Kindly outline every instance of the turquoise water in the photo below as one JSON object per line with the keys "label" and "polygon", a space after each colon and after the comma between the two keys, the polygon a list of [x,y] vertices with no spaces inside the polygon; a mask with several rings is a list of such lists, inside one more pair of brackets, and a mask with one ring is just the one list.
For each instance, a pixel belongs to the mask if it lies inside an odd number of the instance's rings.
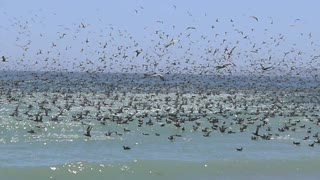
{"label": "turquoise water", "polygon": [[[319,131],[319,92],[317,81],[303,81],[296,79],[287,80],[285,85],[280,79],[271,79],[267,78],[263,81],[240,77],[230,77],[222,79],[215,77],[168,77],[164,82],[158,79],[144,79],[140,76],[116,75],[107,75],[101,74],[92,79],[84,74],[26,73],[5,72],[1,75],[0,142],[0,173],[1,179],[151,179],[289,179],[315,179],[319,176],[320,152],[317,135]],[[252,141],[253,133],[260,124],[259,135],[267,135],[271,138],[267,140],[260,137]],[[91,137],[84,136],[88,125],[92,126]],[[37,114],[43,117],[42,122],[35,122]],[[192,83],[184,83],[185,78],[193,78]],[[220,132],[219,127],[226,127],[225,132]],[[124,150],[122,146],[129,146],[131,150]],[[212,131],[208,137],[204,137],[207,131]],[[250,80],[240,82],[237,78]],[[105,135],[108,131],[112,132],[110,136]],[[171,135],[175,140],[168,140]],[[248,127],[242,131],[244,125]],[[293,142],[300,142],[295,146]]]}

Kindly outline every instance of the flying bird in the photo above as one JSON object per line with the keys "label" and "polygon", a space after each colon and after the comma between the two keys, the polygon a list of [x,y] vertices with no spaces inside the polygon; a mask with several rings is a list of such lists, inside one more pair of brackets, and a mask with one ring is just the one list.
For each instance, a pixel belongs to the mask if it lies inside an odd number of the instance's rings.
{"label": "flying bird", "polygon": [[92,129],[92,127],[93,126],[89,125],[86,130],[86,133],[84,135],[88,137],[91,137],[91,134],[90,133]]}
{"label": "flying bird", "polygon": [[186,30],[192,29],[195,30],[197,28],[193,27],[187,27]]}
{"label": "flying bird", "polygon": [[267,67],[264,67],[261,63],[260,65],[262,70],[265,71],[270,69],[274,67],[271,66]]}
{"label": "flying bird", "polygon": [[229,63],[227,64],[215,66],[216,69],[222,69],[227,67],[231,65],[231,63]]}
{"label": "flying bird", "polygon": [[172,45],[173,45],[178,42],[178,40],[172,39],[169,44],[165,45],[165,48],[167,48]]}
{"label": "flying bird", "polygon": [[255,16],[249,16],[254,19],[258,22],[258,18]]}
{"label": "flying bird", "polygon": [[136,57],[140,56],[138,55],[142,53],[142,48],[141,50],[137,50],[135,51],[136,53]]}
{"label": "flying bird", "polygon": [[163,75],[158,73],[153,73],[155,74],[144,74],[145,79],[146,78],[153,77],[159,77],[163,82],[165,79]]}

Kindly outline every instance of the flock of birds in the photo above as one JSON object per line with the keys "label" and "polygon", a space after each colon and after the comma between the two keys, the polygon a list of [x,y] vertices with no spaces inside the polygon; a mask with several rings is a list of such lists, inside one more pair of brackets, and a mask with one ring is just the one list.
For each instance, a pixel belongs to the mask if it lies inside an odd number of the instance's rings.
{"label": "flock of birds", "polygon": [[[288,76],[298,76],[306,73],[310,76],[317,76],[318,59],[320,55],[317,51],[320,45],[313,41],[312,32],[296,32],[295,28],[303,24],[300,19],[295,19],[289,29],[293,35],[288,36],[284,33],[274,31],[278,25],[272,18],[263,21],[254,16],[247,17],[242,23],[232,19],[216,19],[209,23],[207,27],[185,26],[173,25],[163,20],[156,20],[153,25],[141,28],[139,32],[132,32],[112,24],[104,25],[103,19],[98,19],[99,26],[84,22],[77,22],[70,25],[61,24],[44,32],[41,28],[34,30],[38,26],[42,27],[47,25],[44,18],[36,14],[30,17],[9,18],[9,29],[19,35],[13,39],[9,40],[13,42],[12,49],[17,53],[9,55],[5,50],[0,50],[0,54],[2,58],[2,70],[31,70],[38,69],[44,71],[74,71],[87,72],[87,74],[116,72],[127,73],[166,74],[199,74],[204,75],[217,74],[224,75],[228,74],[265,75],[284,74]],[[252,26],[243,27],[243,22]],[[192,16],[189,11],[187,15]]]}
{"label": "flock of birds", "polygon": [[[32,73],[32,81],[20,80],[3,80],[12,78],[4,74],[0,91],[1,101],[11,107],[12,111],[6,116],[18,121],[34,121],[36,125],[26,132],[32,134],[39,133],[38,129],[45,128],[44,122],[62,122],[66,120],[81,124],[86,127],[83,136],[91,138],[96,127],[111,124],[124,126],[123,131],[106,130],[105,137],[121,136],[130,131],[129,125],[136,123],[137,129],[143,126],[163,128],[167,127],[176,129],[179,133],[164,136],[173,143],[187,132],[200,132],[204,138],[211,137],[213,133],[236,134],[252,131],[250,138],[254,141],[261,140],[269,141],[281,137],[288,132],[305,131],[304,137],[293,140],[294,145],[299,146],[304,141],[311,147],[320,143],[319,130],[320,116],[316,113],[319,109],[319,101],[316,88],[302,91],[304,93],[308,92],[308,96],[301,95],[296,89],[268,91],[269,83],[262,92],[250,87],[242,91],[236,88],[226,88],[218,89],[207,82],[201,83],[201,76],[217,75],[224,80],[225,85],[231,83],[225,76],[232,75],[248,75],[256,77],[259,82],[262,77],[270,75],[278,75],[283,81],[302,75],[312,77],[299,82],[317,81],[318,74],[317,70],[319,54],[319,45],[312,41],[312,33],[300,33],[296,36],[311,47],[310,52],[306,53],[297,42],[290,44],[290,38],[281,33],[274,33],[272,29],[274,22],[271,18],[266,25],[253,26],[264,29],[247,28],[241,29],[241,25],[232,19],[225,21],[216,18],[202,35],[202,29],[193,26],[183,27],[172,26],[168,31],[161,30],[169,27],[163,20],[156,21],[154,27],[145,27],[143,40],[137,40],[126,30],[109,25],[102,30],[84,22],[75,23],[70,26],[61,25],[48,45],[48,40],[53,35],[42,32],[35,34],[30,27],[40,18],[36,15],[29,20],[11,19],[13,29],[17,30],[19,35],[15,39],[15,47],[19,53],[11,56],[2,51],[1,69],[5,72],[13,67],[29,70],[39,69],[62,74],[55,82],[54,77],[45,78],[36,73]],[[108,86],[105,91],[93,88],[102,74],[111,72],[125,73],[132,77],[130,81],[115,79],[99,84],[101,89]],[[78,79],[73,82],[68,73],[64,77],[62,72],[77,71],[85,73],[90,79]],[[200,74],[200,79],[196,82],[191,80],[189,74]],[[247,18],[252,23],[262,23],[257,17],[253,16]],[[128,94],[132,90],[138,91],[142,89],[148,93],[142,94]],[[64,82],[75,85],[77,90],[72,90],[71,86],[61,86]],[[182,88],[189,89],[194,86],[197,91],[186,93]],[[183,77],[183,82],[174,80],[176,76]],[[176,88],[175,92],[167,91],[166,87]],[[129,145],[123,145],[123,150],[130,150]],[[84,85],[90,92],[81,92]],[[242,151],[244,147],[236,147],[236,151]],[[145,80],[152,84],[138,83]],[[130,89],[130,84],[134,84],[136,88]],[[32,90],[24,90],[24,85]],[[37,81],[44,84],[31,84]],[[155,136],[164,137],[156,132]],[[296,19],[294,23],[298,24],[300,20]],[[273,127],[275,123],[279,128]],[[147,136],[152,134],[142,133]],[[40,47],[35,45],[44,44]],[[121,87],[124,92],[120,92]],[[148,92],[148,88],[153,90]]]}
{"label": "flock of birds", "polygon": [[[36,136],[43,133],[43,129],[47,129],[55,123],[73,123],[84,128],[83,136],[90,139],[95,136],[100,136],[102,130],[107,138],[123,137],[142,134],[144,136],[159,136],[159,138],[167,138],[169,142],[173,142],[189,133],[196,133],[205,138],[211,137],[216,138],[219,133],[229,135],[248,136],[253,141],[267,141],[281,139],[290,134],[294,145],[307,144],[311,147],[320,143],[318,128],[320,124],[319,109],[319,100],[317,89],[307,90],[287,89],[269,90],[246,89],[242,90],[230,87],[223,87],[219,89],[212,84],[193,85],[189,84],[185,89],[195,86],[200,89],[188,94],[184,89],[167,88],[166,82],[159,79],[149,80],[151,83],[156,81],[156,88],[146,91],[149,93],[134,93],[142,88],[149,88],[145,83],[123,86],[115,81],[104,84],[95,84],[93,79],[86,80],[80,79],[74,83],[83,83],[83,89],[71,89],[68,85],[58,88],[59,82],[50,82],[51,86],[42,84],[30,85],[30,81],[16,80],[5,85],[0,92],[1,101],[10,109],[1,113],[1,117],[5,117],[11,121],[30,122],[26,133]],[[175,134],[161,134],[161,127],[173,130]],[[123,145],[123,150],[131,150],[130,145]],[[238,151],[242,151],[244,147],[234,147]],[[49,89],[40,89],[36,86],[44,86]],[[42,80],[44,83],[49,80]]]}

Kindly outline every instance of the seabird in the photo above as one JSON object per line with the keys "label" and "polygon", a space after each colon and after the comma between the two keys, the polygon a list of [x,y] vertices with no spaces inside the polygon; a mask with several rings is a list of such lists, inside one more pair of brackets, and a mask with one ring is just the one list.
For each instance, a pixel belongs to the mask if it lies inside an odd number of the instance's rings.
{"label": "seabird", "polygon": [[5,56],[2,56],[2,62],[7,62],[7,61]]}
{"label": "seabird", "polygon": [[252,18],[256,20],[257,22],[258,20],[259,19],[255,16],[249,16]]}
{"label": "seabird", "polygon": [[310,144],[308,144],[308,146],[313,147],[314,147],[315,142],[314,142]]}
{"label": "seabird", "polygon": [[125,150],[129,150],[132,149],[128,146],[123,146],[123,149]]}
{"label": "seabird", "polygon": [[141,50],[137,50],[135,51],[136,53],[136,57],[140,56],[138,55],[142,53],[142,48]]}
{"label": "seabird", "polygon": [[159,77],[163,82],[165,79],[162,74],[156,73],[152,74],[149,74],[151,75],[145,74],[144,75],[145,78],[152,77]]}
{"label": "seabird", "polygon": [[225,68],[230,65],[232,64],[230,63],[227,64],[215,66],[216,69],[221,69]]}
{"label": "seabird", "polygon": [[171,141],[174,141],[175,139],[173,136],[174,135],[172,135],[167,138]]}
{"label": "seabird", "polygon": [[203,136],[204,137],[209,137],[211,132],[213,131],[208,131],[204,133]]}
{"label": "seabird", "polygon": [[178,40],[172,39],[169,44],[165,45],[165,48],[167,48],[172,45],[173,45],[178,42]]}
{"label": "seabird", "polygon": [[252,134],[254,135],[257,136],[261,136],[259,134],[259,129],[261,126],[262,125],[257,125],[256,131]]}
{"label": "seabird", "polygon": [[32,129],[28,131],[27,132],[31,134],[35,134],[36,132]]}
{"label": "seabird", "polygon": [[268,70],[272,68],[272,66],[266,67],[264,67],[261,63],[260,65],[262,70],[264,71]]}
{"label": "seabird", "polygon": [[195,30],[197,28],[193,27],[187,27],[186,30],[192,29]]}
{"label": "seabird", "polygon": [[86,133],[84,135],[88,137],[91,137],[91,134],[90,133],[92,129],[92,127],[93,126],[89,125],[86,130]]}
{"label": "seabird", "polygon": [[296,141],[293,141],[293,144],[296,145],[300,145],[300,142]]}
{"label": "seabird", "polygon": [[110,129],[106,134],[105,132],[105,136],[111,136],[113,132],[114,131],[110,131]]}

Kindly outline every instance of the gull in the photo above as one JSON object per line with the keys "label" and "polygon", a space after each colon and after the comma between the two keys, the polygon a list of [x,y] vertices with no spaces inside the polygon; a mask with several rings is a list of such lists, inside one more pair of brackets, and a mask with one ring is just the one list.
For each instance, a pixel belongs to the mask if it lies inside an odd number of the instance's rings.
{"label": "gull", "polygon": [[156,73],[152,74],[144,74],[145,79],[146,78],[151,77],[159,77],[163,82],[165,79],[162,74]]}
{"label": "gull", "polygon": [[229,63],[227,64],[215,66],[216,69],[221,69],[226,68],[226,67],[231,65],[231,63]]}
{"label": "gull", "polygon": [[249,16],[252,18],[256,20],[257,22],[258,20],[259,19],[255,16]]}
{"label": "gull", "polygon": [[88,26],[86,25],[81,22],[80,28],[81,27],[82,28],[86,28]]}
{"label": "gull", "polygon": [[167,53],[160,54],[155,51],[153,51],[155,54],[159,56],[159,58],[161,58],[165,55],[171,53],[169,52],[165,52]]}
{"label": "gull", "polygon": [[172,39],[169,44],[165,45],[165,48],[167,48],[172,45],[173,45],[178,42],[178,40]]}
{"label": "gull", "polygon": [[187,27],[186,30],[192,29],[195,30],[197,28],[193,27]]}
{"label": "gull", "polygon": [[272,68],[272,66],[266,67],[264,67],[261,63],[260,65],[262,70],[264,71],[268,70]]}
{"label": "gull", "polygon": [[27,44],[23,45],[15,45],[19,47],[20,47],[24,49],[29,45],[31,44],[31,43],[30,39]]}

